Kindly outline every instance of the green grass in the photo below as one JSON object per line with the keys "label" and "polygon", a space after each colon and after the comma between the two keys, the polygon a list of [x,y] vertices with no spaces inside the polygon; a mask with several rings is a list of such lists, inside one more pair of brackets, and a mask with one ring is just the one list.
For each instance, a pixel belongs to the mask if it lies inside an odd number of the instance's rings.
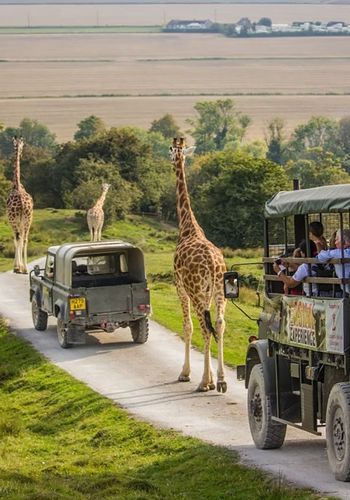
{"label": "green grass", "polygon": [[158,430],[147,424],[137,421],[112,403],[48,362],[29,345],[6,331],[4,324],[0,323],[0,497],[11,500],[94,499],[153,500],[203,499],[212,500],[231,498],[242,500],[261,499],[267,500],[316,499],[321,497],[306,489],[296,489],[284,484],[282,478],[273,479],[256,470],[242,467],[238,462],[236,454],[228,450],[206,444],[198,440],[184,437],[175,432]]}
{"label": "green grass", "polygon": [[[142,248],[145,253],[146,268],[151,291],[151,298],[153,314],[151,318],[182,336],[182,315],[180,305],[173,282],[173,256],[177,235],[177,228],[150,217],[133,216],[106,227],[102,236],[107,239],[122,239],[130,242]],[[28,252],[31,259],[44,255],[45,251],[48,246],[70,241],[89,240],[89,235],[86,225],[85,213],[73,210],[64,210],[46,209],[44,210],[35,210],[33,224],[30,235],[29,248]],[[224,352],[225,362],[229,365],[244,364],[249,335],[257,334],[257,323],[249,319],[232,304],[228,301],[225,315],[226,323]],[[245,275],[262,275],[261,266],[250,264],[259,261],[260,251],[233,251],[229,249],[224,249],[228,269],[232,265]],[[0,271],[11,269],[13,261],[13,251],[12,232],[4,216],[0,221],[0,241],[3,249],[0,253]],[[260,312],[259,308],[255,306],[256,297],[253,291],[249,294],[242,289],[242,296],[238,304],[252,317],[257,318]],[[193,314],[194,332],[192,342],[194,346],[202,351],[203,345],[202,338],[196,318]],[[212,342],[212,352],[216,356],[216,343]],[[236,267],[241,263],[248,263],[248,266]]]}

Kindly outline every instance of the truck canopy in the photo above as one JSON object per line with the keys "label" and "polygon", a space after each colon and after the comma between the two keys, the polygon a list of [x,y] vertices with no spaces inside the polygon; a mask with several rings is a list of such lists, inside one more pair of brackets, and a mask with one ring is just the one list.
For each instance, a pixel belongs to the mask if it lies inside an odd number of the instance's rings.
{"label": "truck canopy", "polygon": [[332,213],[344,212],[350,210],[350,184],[339,184],[307,189],[303,189],[292,191],[282,191],[278,193],[266,202],[264,214],[266,218],[272,218],[285,217],[293,215],[313,213]]}
{"label": "truck canopy", "polygon": [[129,243],[119,240],[111,240],[109,241],[89,242],[69,243],[58,246],[53,246],[48,249],[48,253],[55,255],[55,270],[56,280],[61,283],[70,286],[72,282],[72,261],[82,256],[96,256],[106,254],[125,254],[127,261],[129,273],[135,281],[140,282],[145,280],[144,258],[141,250]]}

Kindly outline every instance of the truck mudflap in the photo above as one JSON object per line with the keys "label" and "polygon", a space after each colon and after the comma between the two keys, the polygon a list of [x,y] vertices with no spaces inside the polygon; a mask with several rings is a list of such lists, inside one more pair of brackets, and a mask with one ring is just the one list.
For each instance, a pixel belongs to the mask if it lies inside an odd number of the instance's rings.
{"label": "truck mudflap", "polygon": [[80,325],[76,325],[70,324],[67,328],[67,340],[69,344],[81,345],[86,343],[86,338],[85,327]]}

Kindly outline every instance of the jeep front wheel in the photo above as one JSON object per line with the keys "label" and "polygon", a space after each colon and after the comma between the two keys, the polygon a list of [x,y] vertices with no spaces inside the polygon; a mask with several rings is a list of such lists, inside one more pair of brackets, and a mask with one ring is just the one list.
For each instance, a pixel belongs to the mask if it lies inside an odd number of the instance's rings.
{"label": "jeep front wheel", "polygon": [[139,343],[141,344],[146,342],[148,338],[149,330],[148,319],[146,318],[142,318],[142,319],[130,323],[130,328],[133,340],[135,343]]}
{"label": "jeep front wheel", "polygon": [[36,330],[41,331],[45,331],[47,328],[48,318],[48,314],[44,311],[41,309],[39,304],[41,303],[40,298],[37,293],[34,293],[32,299],[31,306],[32,312],[32,316],[33,324]]}
{"label": "jeep front wheel", "polygon": [[330,393],[327,406],[326,419],[326,430],[327,452],[329,464],[331,469],[334,474],[336,479],[342,481],[350,481],[350,383],[336,383],[333,387]]}
{"label": "jeep front wheel", "polygon": [[286,425],[276,422],[272,420],[272,408],[270,395],[266,393],[263,369],[261,364],[257,364],[252,368],[248,386],[248,417],[251,434],[254,442],[258,449],[273,449],[280,448],[283,444],[286,432]]}
{"label": "jeep front wheel", "polygon": [[57,334],[59,345],[63,348],[68,348],[72,345],[68,342],[67,338],[68,338],[67,328],[64,324],[63,320],[59,317],[57,320]]}

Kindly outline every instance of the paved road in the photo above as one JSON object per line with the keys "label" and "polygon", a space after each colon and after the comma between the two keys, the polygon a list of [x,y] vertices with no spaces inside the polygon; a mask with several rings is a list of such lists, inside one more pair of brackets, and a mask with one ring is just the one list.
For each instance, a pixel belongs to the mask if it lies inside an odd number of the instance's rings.
{"label": "paved road", "polygon": [[299,485],[311,487],[327,494],[350,500],[350,483],[336,482],[329,470],[324,439],[289,427],[285,443],[281,449],[267,451],[257,450],[252,443],[246,417],[246,391],[243,383],[236,380],[234,370],[226,369],[228,392],[221,395],[215,391],[208,393],[196,393],[195,390],[200,380],[203,366],[203,355],[196,351],[192,350],[192,381],[188,383],[178,383],[177,378],[183,362],[183,343],[175,334],[151,321],[149,341],[143,345],[133,344],[129,330],[123,329],[108,335],[104,333],[90,334],[87,345],[66,350],[59,348],[56,337],[55,320],[50,320],[48,331],[39,333],[32,326],[28,289],[29,277],[8,272],[0,274],[0,313],[8,318],[12,327],[54,363],[105,396],[117,402],[136,417],[162,428],[171,428],[214,444],[226,446],[239,452],[243,463],[257,466],[278,476],[282,476]]}

